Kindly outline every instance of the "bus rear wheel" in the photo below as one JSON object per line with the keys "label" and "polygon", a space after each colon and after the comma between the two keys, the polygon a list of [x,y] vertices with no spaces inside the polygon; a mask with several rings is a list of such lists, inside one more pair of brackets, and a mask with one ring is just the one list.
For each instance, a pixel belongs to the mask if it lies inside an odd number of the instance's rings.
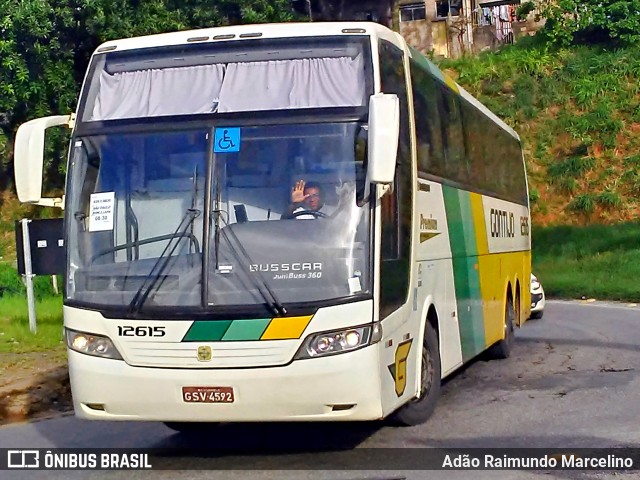
{"label": "bus rear wheel", "polygon": [[516,312],[512,298],[509,294],[505,307],[504,338],[492,346],[488,351],[489,357],[496,359],[505,359],[509,357],[515,340],[515,330]]}
{"label": "bus rear wheel", "polygon": [[404,426],[410,426],[422,424],[427,421],[433,412],[440,392],[441,382],[441,366],[437,333],[431,324],[426,324],[425,333],[422,348],[421,377],[421,390],[419,396],[404,405],[392,415],[392,419],[397,423]]}

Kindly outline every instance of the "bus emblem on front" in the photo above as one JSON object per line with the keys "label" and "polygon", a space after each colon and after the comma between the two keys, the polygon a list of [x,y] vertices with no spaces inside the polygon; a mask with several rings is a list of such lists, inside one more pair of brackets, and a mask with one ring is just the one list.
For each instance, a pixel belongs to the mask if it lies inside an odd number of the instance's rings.
{"label": "bus emblem on front", "polygon": [[199,346],[197,350],[197,357],[198,361],[210,361],[212,357],[212,351],[211,347],[207,346]]}

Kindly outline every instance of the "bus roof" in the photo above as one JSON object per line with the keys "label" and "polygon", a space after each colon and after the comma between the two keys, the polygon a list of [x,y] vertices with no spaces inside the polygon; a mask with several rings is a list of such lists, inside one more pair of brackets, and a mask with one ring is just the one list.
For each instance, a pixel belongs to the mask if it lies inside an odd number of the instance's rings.
{"label": "bus roof", "polygon": [[384,26],[373,22],[321,22],[295,23],[284,23],[239,25],[189,30],[114,40],[102,43],[93,54],[111,51],[121,51],[134,49],[197,43],[202,43],[263,38],[304,37],[346,35],[367,35],[384,38],[391,41],[399,47],[404,49],[402,37]]}
{"label": "bus roof", "polygon": [[[114,40],[102,43],[93,54],[114,51],[123,51],[135,49],[198,43],[218,43],[222,41],[264,38],[308,37],[321,36],[354,35],[367,35],[384,39],[391,42],[404,51],[407,45],[403,38],[397,33],[380,24],[373,22],[308,22],[304,23],[292,22],[284,23],[238,25],[188,30]],[[433,75],[491,119],[502,128],[519,140],[518,134],[509,126],[449,77],[439,70],[439,68],[416,50],[410,47],[409,55],[419,54],[422,60],[427,62],[429,69]]]}

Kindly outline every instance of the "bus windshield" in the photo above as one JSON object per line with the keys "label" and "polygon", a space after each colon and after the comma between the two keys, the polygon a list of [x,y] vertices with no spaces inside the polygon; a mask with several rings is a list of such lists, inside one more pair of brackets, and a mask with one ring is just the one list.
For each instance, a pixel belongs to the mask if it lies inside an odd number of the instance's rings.
{"label": "bus windshield", "polygon": [[372,69],[368,37],[356,36],[312,37],[245,40],[134,49],[98,54],[93,57],[78,116],[80,122],[91,122],[182,115],[218,114],[235,112],[313,108],[365,106],[372,89]]}
{"label": "bus windshield", "polygon": [[85,305],[127,309],[136,313],[150,311],[155,307],[171,307],[213,310],[218,306],[272,305],[327,301],[370,293],[369,237],[370,207],[359,202],[364,181],[365,130],[360,122],[333,122],[325,123],[203,128],[77,136],[74,140],[67,200],[69,268],[66,298]]}

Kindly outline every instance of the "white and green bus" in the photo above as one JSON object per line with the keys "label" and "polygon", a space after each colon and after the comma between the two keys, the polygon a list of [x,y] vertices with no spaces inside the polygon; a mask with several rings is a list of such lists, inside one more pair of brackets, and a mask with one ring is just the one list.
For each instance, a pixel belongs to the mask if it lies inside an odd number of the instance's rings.
{"label": "white and green bus", "polygon": [[[20,201],[64,207],[67,256],[64,325],[75,414],[85,419],[162,421],[180,430],[197,422],[371,420],[393,415],[402,424],[418,424],[432,414],[442,379],[487,349],[496,357],[508,357],[516,327],[529,318],[530,240],[527,183],[521,145],[517,134],[391,30],[377,24],[356,22],[233,26],[110,41],[100,46],[92,56],[75,115],[40,118],[21,125],[15,140],[15,176]],[[42,166],[45,129],[58,125],[72,127],[65,199],[42,198]],[[303,182],[314,187],[321,209],[292,204],[292,193]]]}

